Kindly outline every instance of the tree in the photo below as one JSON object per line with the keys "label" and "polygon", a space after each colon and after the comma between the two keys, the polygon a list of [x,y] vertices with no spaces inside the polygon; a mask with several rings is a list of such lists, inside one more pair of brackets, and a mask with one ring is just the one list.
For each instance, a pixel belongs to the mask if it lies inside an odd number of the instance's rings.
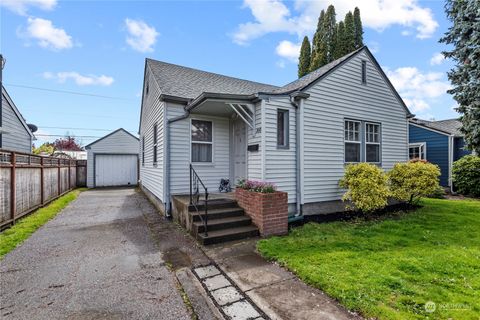
{"label": "tree", "polygon": [[347,54],[355,50],[355,29],[353,13],[350,11],[346,14],[345,19],[345,49],[345,54]]}
{"label": "tree", "polygon": [[439,41],[446,44],[453,45],[453,50],[443,52],[445,58],[451,58],[455,63],[455,67],[448,73],[448,77],[453,86],[453,88],[447,92],[453,95],[459,106],[456,110],[461,114],[460,119],[462,123],[461,131],[465,134],[466,147],[480,154],[480,86],[479,82],[480,76],[480,47],[479,43],[480,35],[480,17],[478,9],[478,1],[457,1],[447,0],[445,8],[447,16],[453,23],[453,24]]}
{"label": "tree", "polygon": [[322,10],[319,16],[318,22],[317,23],[317,27],[316,31],[312,40],[312,49],[311,60],[310,64],[309,71],[313,71],[325,64],[326,58],[324,47],[321,44],[321,39],[323,36],[324,30],[324,22],[325,12],[326,11]]}
{"label": "tree", "polygon": [[310,42],[307,36],[305,36],[302,43],[300,52],[298,70],[298,77],[300,78],[307,74],[309,71],[311,59],[311,47]]}
{"label": "tree", "polygon": [[55,150],[66,151],[83,151],[83,149],[80,144],[76,141],[75,137],[71,136],[66,136],[68,137],[56,139],[53,143]]}
{"label": "tree", "polygon": [[336,43],[336,16],[335,9],[333,5],[329,5],[325,14],[324,23],[324,35],[321,40],[321,45],[322,43],[324,47],[326,52],[326,63],[332,62],[334,59],[334,55]]}
{"label": "tree", "polygon": [[360,11],[358,7],[355,7],[353,16],[354,24],[354,45],[355,49],[357,49],[363,46],[363,29],[360,15]]}
{"label": "tree", "polygon": [[334,59],[337,59],[343,56],[348,53],[346,49],[346,41],[345,25],[343,21],[340,21],[337,26],[337,31],[336,36],[337,34],[336,46],[335,50]]}
{"label": "tree", "polygon": [[32,149],[32,152],[35,154],[41,154],[52,155],[55,150],[55,149],[52,143],[46,142],[45,142],[37,148],[36,149],[34,145]]}

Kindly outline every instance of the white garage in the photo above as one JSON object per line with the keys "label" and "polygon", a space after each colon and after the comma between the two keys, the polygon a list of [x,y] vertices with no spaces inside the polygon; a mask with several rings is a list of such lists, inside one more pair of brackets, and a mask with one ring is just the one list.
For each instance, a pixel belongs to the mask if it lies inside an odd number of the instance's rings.
{"label": "white garage", "polygon": [[86,146],[87,152],[87,185],[89,188],[100,187],[126,186],[132,186],[137,185],[138,179],[138,165],[139,139],[121,128],[97,140]]}

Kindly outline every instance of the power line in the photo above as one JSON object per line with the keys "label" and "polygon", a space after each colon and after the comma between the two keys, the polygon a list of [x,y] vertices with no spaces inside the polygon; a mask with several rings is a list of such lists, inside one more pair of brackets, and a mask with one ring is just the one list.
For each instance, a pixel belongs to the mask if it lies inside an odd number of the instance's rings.
{"label": "power line", "polygon": [[31,86],[16,84],[5,84],[12,87],[16,87],[30,89],[43,91],[54,92],[58,93],[71,94],[85,96],[101,98],[118,100],[133,101],[137,101],[137,99],[108,96],[103,95],[93,94],[81,92],[62,90],[60,90],[45,88]]}
{"label": "power line", "polygon": [[[60,127],[44,126],[38,125],[39,128],[54,129],[73,130],[80,130],[99,131],[103,131],[108,132],[116,130],[117,129],[108,129],[90,128],[80,128],[70,127],[72,128],[66,127]],[[136,130],[127,130],[133,132]]]}
{"label": "power line", "polygon": [[53,137],[66,137],[83,138],[102,138],[99,136],[92,136],[74,135],[70,135],[72,136],[67,135],[63,135],[45,134],[33,134],[36,136]]}

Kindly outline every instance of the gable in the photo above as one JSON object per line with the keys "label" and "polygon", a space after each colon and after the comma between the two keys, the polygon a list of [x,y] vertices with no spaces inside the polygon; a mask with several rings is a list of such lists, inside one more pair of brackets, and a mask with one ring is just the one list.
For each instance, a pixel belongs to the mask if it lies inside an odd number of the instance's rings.
{"label": "gable", "polygon": [[128,132],[123,129],[119,129],[93,142],[84,148],[99,152],[125,153],[138,153],[139,143],[139,139],[132,135]]}
{"label": "gable", "polygon": [[[28,135],[28,136],[33,137],[33,134],[29,128],[25,120],[11,98],[8,94],[5,88],[2,88],[2,97],[3,95],[2,104],[2,125],[6,129],[13,129],[18,132],[21,131]],[[8,125],[8,120],[10,120],[10,125],[14,128],[6,128]]]}

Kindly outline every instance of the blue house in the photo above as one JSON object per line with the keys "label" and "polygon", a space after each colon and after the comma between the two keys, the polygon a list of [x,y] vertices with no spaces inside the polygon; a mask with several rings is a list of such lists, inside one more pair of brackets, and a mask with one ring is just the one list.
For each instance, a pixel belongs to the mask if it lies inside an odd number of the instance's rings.
{"label": "blue house", "polygon": [[451,170],[453,162],[472,152],[463,148],[465,144],[463,135],[460,131],[461,123],[458,119],[453,119],[437,121],[428,121],[413,118],[409,121],[409,159],[423,159],[439,166],[441,171],[440,181],[440,185],[444,187],[451,187]]}

